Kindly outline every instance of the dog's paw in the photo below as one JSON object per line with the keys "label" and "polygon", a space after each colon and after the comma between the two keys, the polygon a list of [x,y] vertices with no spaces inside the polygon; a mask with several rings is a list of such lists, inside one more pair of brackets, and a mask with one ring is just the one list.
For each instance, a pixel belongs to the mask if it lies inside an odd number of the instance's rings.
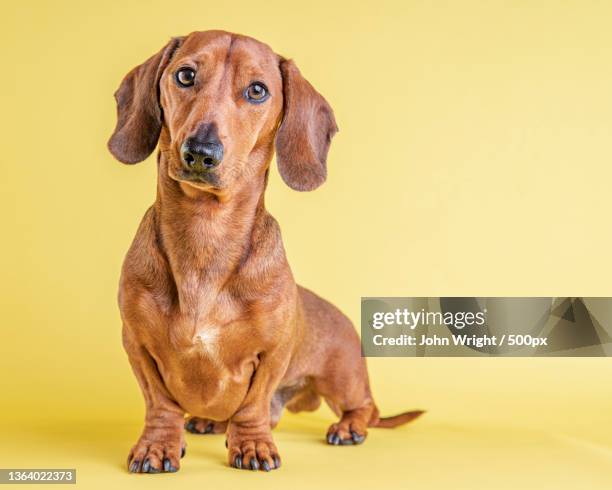
{"label": "dog's paw", "polygon": [[271,470],[280,468],[281,462],[277,448],[270,438],[247,438],[243,439],[233,438],[227,442],[229,453],[229,466],[240,469],[271,471]]}
{"label": "dog's paw", "polygon": [[220,422],[202,418],[196,417],[190,417],[185,424],[185,429],[189,432],[195,434],[222,434],[226,432],[227,422]]}
{"label": "dog's paw", "polygon": [[180,466],[179,460],[186,454],[186,447],[176,443],[160,441],[154,441],[141,438],[130,452],[127,460],[128,470],[131,473],[148,473],[175,472],[179,470]]}
{"label": "dog's paw", "polygon": [[367,435],[366,429],[359,424],[346,421],[342,421],[331,425],[327,432],[326,439],[327,443],[331,445],[357,445],[363,443]]}

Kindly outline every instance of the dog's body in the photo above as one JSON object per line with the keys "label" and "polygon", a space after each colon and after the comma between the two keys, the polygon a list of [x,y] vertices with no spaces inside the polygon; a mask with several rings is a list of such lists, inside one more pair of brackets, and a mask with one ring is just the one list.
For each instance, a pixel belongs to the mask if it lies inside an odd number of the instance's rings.
{"label": "dog's body", "polygon": [[283,407],[293,411],[317,409],[322,396],[341,419],[330,427],[327,438],[330,444],[362,443],[368,426],[394,426],[416,417],[420,412],[409,412],[390,419],[380,419],[372,398],[358,337],[350,321],[330,303],[296,285],[286,259],[278,224],[264,208],[264,195],[270,163],[276,145],[280,174],[292,188],[310,191],[324,181],[326,152],[336,128],[330,105],[302,78],[294,64],[275,55],[267,46],[249,38],[214,30],[172,40],[163,50],[127,75],[117,93],[119,123],[108,145],[114,155],[126,163],[141,161],[152,152],[159,139],[157,202],[147,211],[123,266],[119,298],[123,322],[124,345],[146,401],[145,430],[127,460],[131,472],[176,471],[184,446],[184,413],[192,415],[186,427],[193,432],[226,432],[230,466],[269,470],[281,464],[270,430],[279,420]]}

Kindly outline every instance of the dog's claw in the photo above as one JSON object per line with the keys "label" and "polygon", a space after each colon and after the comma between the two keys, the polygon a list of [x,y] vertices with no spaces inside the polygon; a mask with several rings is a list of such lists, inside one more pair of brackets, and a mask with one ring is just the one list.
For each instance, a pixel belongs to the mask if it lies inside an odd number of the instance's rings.
{"label": "dog's claw", "polygon": [[150,471],[150,462],[148,458],[144,460],[142,467],[142,472],[147,473]]}
{"label": "dog's claw", "polygon": [[342,438],[337,434],[334,436],[340,441],[336,443],[336,439],[334,439],[334,444],[338,445],[354,445],[362,443],[365,439],[365,435],[359,435],[356,431],[351,431],[351,437],[346,439]]}
{"label": "dog's claw", "polygon": [[351,435],[353,443],[355,444],[359,444],[363,443],[365,439],[365,435],[361,435],[354,431],[351,431]]}
{"label": "dog's claw", "polygon": [[228,462],[230,467],[247,470],[256,471],[260,470],[268,472],[279,467],[281,463],[277,448],[272,440],[267,437],[244,438],[240,437],[233,439],[233,433],[228,434],[229,453]]}
{"label": "dog's claw", "polygon": [[186,447],[182,447],[181,449],[181,453],[180,458],[183,458],[185,456],[186,452]]}
{"label": "dog's claw", "polygon": [[134,460],[130,465],[129,470],[129,472],[134,473],[138,472],[140,463],[138,460]]}
{"label": "dog's claw", "polygon": [[328,434],[326,439],[328,444],[333,445],[357,445],[363,443],[366,437],[365,434],[359,434],[358,432],[351,430],[350,433],[350,437],[345,439],[340,436],[337,432],[332,432]]}
{"label": "dog's claw", "polygon": [[225,432],[225,427],[227,426],[227,422],[216,422],[208,419],[204,419],[196,417],[192,417],[186,422],[184,426],[185,430],[191,433],[201,435],[206,434],[210,434],[221,433]]}
{"label": "dog's claw", "polygon": [[168,458],[164,458],[163,463],[163,467],[165,472],[169,472],[172,473],[177,471],[177,468],[173,466],[171,462]]}

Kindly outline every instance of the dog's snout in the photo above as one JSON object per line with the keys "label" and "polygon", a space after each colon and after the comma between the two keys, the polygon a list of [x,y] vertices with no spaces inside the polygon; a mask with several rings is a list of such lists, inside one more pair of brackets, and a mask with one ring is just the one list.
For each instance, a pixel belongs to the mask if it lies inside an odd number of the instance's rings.
{"label": "dog's snout", "polygon": [[186,139],[181,148],[181,157],[184,164],[187,168],[199,171],[212,169],[218,166],[221,162],[223,158],[224,148],[218,137],[215,125],[211,124],[204,124],[199,127],[196,133]]}
{"label": "dog's snout", "polygon": [[202,143],[196,142],[190,138],[183,144],[182,151],[182,158],[184,163],[190,168],[195,168],[210,169],[216,167],[221,163],[223,156],[223,146],[219,143],[210,142]]}

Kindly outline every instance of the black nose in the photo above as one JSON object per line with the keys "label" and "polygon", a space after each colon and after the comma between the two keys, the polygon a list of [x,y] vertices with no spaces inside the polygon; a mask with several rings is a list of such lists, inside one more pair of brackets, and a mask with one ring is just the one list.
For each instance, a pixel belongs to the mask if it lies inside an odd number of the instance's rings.
{"label": "black nose", "polygon": [[194,135],[186,139],[181,148],[181,156],[183,163],[187,168],[199,171],[209,170],[218,166],[221,162],[223,158],[223,146],[216,133],[216,127],[209,125],[202,125]]}

